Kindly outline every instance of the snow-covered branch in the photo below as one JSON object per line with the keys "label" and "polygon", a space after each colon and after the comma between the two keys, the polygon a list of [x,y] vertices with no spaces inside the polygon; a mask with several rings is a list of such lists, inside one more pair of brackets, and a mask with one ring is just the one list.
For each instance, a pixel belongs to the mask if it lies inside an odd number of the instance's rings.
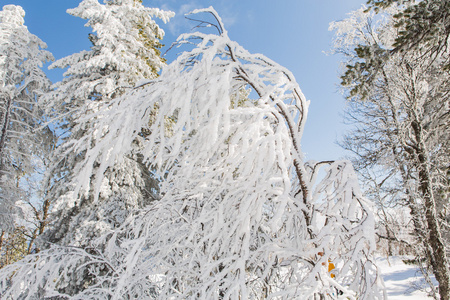
{"label": "snow-covered branch", "polygon": [[[158,201],[153,201],[135,215],[130,215],[122,225],[111,233],[92,240],[91,244],[112,267],[100,269],[105,263],[89,255],[72,256],[71,261],[63,266],[64,272],[51,273],[52,283],[39,282],[32,278],[42,278],[29,268],[12,277],[13,282],[26,280],[30,290],[20,292],[4,281],[4,295],[31,295],[31,289],[43,284],[50,294],[57,292],[74,298],[119,297],[206,299],[313,298],[319,294],[326,298],[338,289],[351,299],[381,299],[376,270],[371,261],[373,246],[373,220],[370,208],[361,195],[353,169],[348,162],[331,162],[324,178],[316,182],[317,177],[304,162],[300,142],[309,105],[290,71],[259,54],[251,54],[229,39],[217,13],[212,8],[196,11],[212,14],[218,22],[221,35],[195,33],[182,35],[178,43],[185,44],[195,39],[199,41],[196,47],[181,54],[176,61],[167,66],[157,80],[129,92],[86,114],[80,122],[96,118],[95,126],[87,128],[83,140],[75,140],[67,146],[84,156],[74,169],[74,202],[87,191],[94,191],[94,195],[104,194],[105,173],[127,157],[139,157],[160,181]],[[77,285],[77,292],[66,288],[66,275],[75,272],[87,272],[89,280]],[[44,253],[52,258],[45,263],[46,268],[52,265],[54,251],[63,257],[64,253],[56,248],[51,248]],[[323,264],[333,259],[337,268],[332,278]],[[0,278],[7,278],[10,270],[0,272]],[[40,257],[35,264],[44,264]]]}

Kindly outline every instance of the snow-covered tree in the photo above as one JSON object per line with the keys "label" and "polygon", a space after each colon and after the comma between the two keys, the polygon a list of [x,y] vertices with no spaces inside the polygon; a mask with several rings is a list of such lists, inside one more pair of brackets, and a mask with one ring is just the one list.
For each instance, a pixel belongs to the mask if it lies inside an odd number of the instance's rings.
{"label": "snow-covered tree", "polygon": [[153,18],[160,18],[166,23],[174,13],[146,7],[138,0],[108,0],[101,4],[96,0],[83,0],[77,8],[67,10],[69,14],[89,20],[85,26],[90,26],[94,32],[88,36],[92,44],[91,50],[74,54],[56,61],[51,68],[68,68],[62,81],[55,84],[53,92],[46,95],[47,105],[49,113],[54,112],[54,119],[58,120],[63,133],[62,142],[54,156],[54,167],[49,174],[50,191],[48,198],[53,199],[56,212],[53,218],[52,229],[47,234],[47,239],[52,242],[79,245],[88,243],[89,239],[121,224],[132,209],[142,206],[156,196],[157,181],[143,164],[140,157],[124,157],[120,164],[113,165],[100,176],[104,179],[102,194],[94,194],[88,190],[81,199],[71,195],[74,187],[70,185],[73,176],[77,176],[77,162],[84,157],[83,146],[90,137],[85,133],[97,123],[99,117],[92,117],[92,113],[98,111],[101,107],[142,81],[156,78],[161,67],[165,64],[159,50],[164,32],[155,22]]}
{"label": "snow-covered tree", "polygon": [[[370,8],[376,11],[381,11],[394,5],[403,5],[403,9],[397,12],[394,17],[396,25],[399,31],[394,43],[393,44],[393,52],[408,52],[417,50],[430,56],[440,56],[447,51],[450,32],[449,17],[450,19],[450,5],[449,1],[443,0],[428,0],[424,1],[410,0],[369,0]],[[441,57],[441,63],[445,69],[450,70],[450,58],[446,56]]]}
{"label": "snow-covered tree", "polygon": [[[448,46],[448,1],[405,1],[405,6],[389,5],[379,14],[363,9],[352,13],[348,19],[333,25],[337,33],[336,50],[345,56],[345,72],[342,77],[342,85],[348,92],[349,105],[348,120],[357,126],[343,141],[343,146],[356,154],[356,164],[372,191],[380,190],[391,203],[402,209],[406,207],[410,210],[413,242],[410,246],[414,247],[419,258],[426,261],[427,270],[435,275],[440,289],[434,293],[442,299],[449,299],[450,279],[448,253],[449,211],[449,190],[448,169],[450,162],[449,142],[450,134],[450,123],[448,102],[450,77],[448,69],[449,48],[441,44],[444,39]],[[419,34],[427,37],[408,40],[404,36],[415,37],[414,29],[423,25],[428,29]],[[433,2],[433,8],[447,7],[446,13],[438,10],[427,13],[422,10],[428,7]],[[435,23],[428,28],[423,20],[432,16]],[[401,239],[394,234],[385,238],[397,240]],[[419,11],[426,15],[418,16]],[[383,219],[387,224],[388,218]]]}
{"label": "snow-covered tree", "polygon": [[25,183],[26,179],[33,175],[38,167],[35,160],[43,150],[42,142],[47,132],[39,131],[42,126],[42,111],[37,104],[37,98],[49,88],[50,83],[45,74],[41,69],[44,63],[53,59],[51,54],[45,50],[46,44],[37,37],[29,32],[24,23],[25,12],[20,6],[6,5],[0,13],[0,228],[1,234],[0,245],[14,226],[14,217],[17,212],[16,202],[30,200],[30,190]]}
{"label": "snow-covered tree", "polygon": [[[77,165],[74,180],[77,184],[72,197],[79,200],[88,189],[101,198],[107,169],[124,162],[127,157],[139,156],[160,181],[160,199],[149,203],[137,213],[129,216],[121,227],[92,241],[87,247],[54,246],[0,271],[0,286],[3,298],[64,297],[71,299],[287,299],[333,299],[339,291],[350,299],[383,299],[379,279],[371,254],[374,249],[374,222],[370,206],[361,195],[353,168],[348,161],[304,162],[301,147],[301,139],[309,105],[290,71],[260,54],[251,54],[229,38],[217,13],[211,8],[193,12],[209,15],[213,21],[201,23],[219,31],[218,35],[198,32],[180,36],[179,45],[198,42],[194,48],[181,54],[178,59],[165,68],[159,78],[111,100],[108,105],[86,115],[86,119],[96,118],[95,126],[87,129],[83,143],[77,141],[71,146],[85,153]],[[330,260],[337,266],[332,277],[326,266]],[[319,180],[319,170],[325,166],[325,175]]]}

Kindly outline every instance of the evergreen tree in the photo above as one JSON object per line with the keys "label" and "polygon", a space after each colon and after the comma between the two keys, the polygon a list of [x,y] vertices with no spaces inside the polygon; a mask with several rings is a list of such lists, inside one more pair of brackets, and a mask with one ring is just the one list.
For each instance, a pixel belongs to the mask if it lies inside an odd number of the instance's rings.
{"label": "evergreen tree", "polygon": [[419,51],[431,57],[441,56],[441,63],[446,69],[450,69],[450,58],[441,55],[447,52],[450,30],[450,2],[446,0],[427,0],[423,1],[407,0],[369,0],[370,8],[378,12],[383,9],[386,9],[395,4],[403,5],[404,9],[397,11],[394,17],[395,21],[394,25],[399,31],[394,43],[392,52],[404,52]]}
{"label": "evergreen tree", "polygon": [[[145,8],[139,0],[111,0],[101,4],[96,0],[83,0],[77,8],[67,10],[69,14],[89,20],[85,26],[90,26],[94,32],[88,35],[92,45],[91,50],[74,54],[56,61],[51,68],[68,68],[64,75],[64,79],[54,85],[54,91],[45,97],[54,119],[58,121],[62,132],[61,143],[54,155],[54,167],[49,174],[49,199],[56,199],[54,206],[56,212],[53,218],[52,229],[47,234],[47,240],[64,244],[87,245],[90,239],[121,224],[132,210],[142,206],[157,197],[157,181],[141,161],[140,157],[130,153],[122,162],[107,169],[96,169],[97,175],[103,178],[101,193],[93,193],[94,187],[87,185],[85,190],[81,191],[78,184],[71,185],[72,179],[79,172],[78,161],[84,157],[89,137],[85,132],[99,121],[99,117],[91,114],[108,105],[109,102],[142,81],[156,78],[165,61],[160,55],[160,40],[165,33],[152,18],[160,18],[166,23],[173,14],[154,8]],[[92,181],[91,175],[87,175],[81,184]]]}

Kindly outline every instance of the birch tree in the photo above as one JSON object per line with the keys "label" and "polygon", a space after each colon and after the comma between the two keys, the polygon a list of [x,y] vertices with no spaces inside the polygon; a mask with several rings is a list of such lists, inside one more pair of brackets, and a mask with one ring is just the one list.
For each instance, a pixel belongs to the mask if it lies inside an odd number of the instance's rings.
{"label": "birch tree", "polygon": [[[128,298],[149,299],[296,299],[335,299],[338,291],[350,299],[384,299],[376,267],[371,259],[374,248],[374,222],[370,205],[361,194],[353,168],[348,161],[304,162],[301,147],[301,140],[309,105],[290,71],[260,54],[251,54],[229,38],[217,13],[210,8],[193,11],[192,19],[203,13],[201,24],[218,33],[198,32],[182,35],[177,42],[183,47],[196,43],[164,69],[160,77],[111,100],[106,107],[90,113],[87,117],[99,120],[86,133],[87,141],[72,144],[86,154],[77,166],[75,197],[82,197],[84,191],[92,189],[95,194],[102,194],[104,171],[122,161],[129,155],[141,155],[148,168],[160,179],[160,199],[147,205],[136,214],[130,215],[121,227],[92,241],[88,247],[54,246],[0,271],[2,297],[66,297],[70,299]],[[325,266],[330,259],[337,266],[332,277]],[[321,167],[326,169],[324,178],[318,178]],[[72,281],[76,281],[77,289],[69,288]]]}

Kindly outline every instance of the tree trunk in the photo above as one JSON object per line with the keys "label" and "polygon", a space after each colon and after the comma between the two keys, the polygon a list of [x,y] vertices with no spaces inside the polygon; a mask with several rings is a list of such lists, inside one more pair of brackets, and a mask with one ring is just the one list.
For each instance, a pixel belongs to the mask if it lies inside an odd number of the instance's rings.
{"label": "tree trunk", "polygon": [[424,240],[425,246],[426,248],[430,247],[432,251],[430,256],[428,257],[434,273],[439,285],[440,300],[450,300],[450,281],[449,264],[443,240],[436,210],[436,205],[433,193],[431,178],[427,157],[427,153],[425,145],[423,141],[423,134],[421,126],[419,126],[417,122],[412,122],[412,127],[414,130],[418,145],[416,149],[416,155],[418,162],[419,184],[419,188],[423,198],[426,211],[425,214],[429,241]]}
{"label": "tree trunk", "polygon": [[4,158],[4,154],[3,153],[6,146],[6,142],[7,138],[9,123],[10,113],[12,102],[12,98],[7,98],[9,99],[5,99],[5,112],[3,113],[3,117],[0,121],[0,127],[1,125],[0,132],[0,171],[4,170],[3,169],[3,165],[5,164]]}
{"label": "tree trunk", "polygon": [[5,231],[3,230],[1,231],[0,240],[0,250],[2,249],[3,245],[3,243],[5,235]]}
{"label": "tree trunk", "polygon": [[436,212],[436,206],[429,181],[423,181],[427,176],[425,169],[419,172],[419,178],[421,179],[420,186],[425,201],[427,226],[429,237],[429,245],[432,250],[430,260],[434,273],[439,284],[439,292],[441,300],[449,300],[450,296],[450,282],[448,258],[447,257]]}

